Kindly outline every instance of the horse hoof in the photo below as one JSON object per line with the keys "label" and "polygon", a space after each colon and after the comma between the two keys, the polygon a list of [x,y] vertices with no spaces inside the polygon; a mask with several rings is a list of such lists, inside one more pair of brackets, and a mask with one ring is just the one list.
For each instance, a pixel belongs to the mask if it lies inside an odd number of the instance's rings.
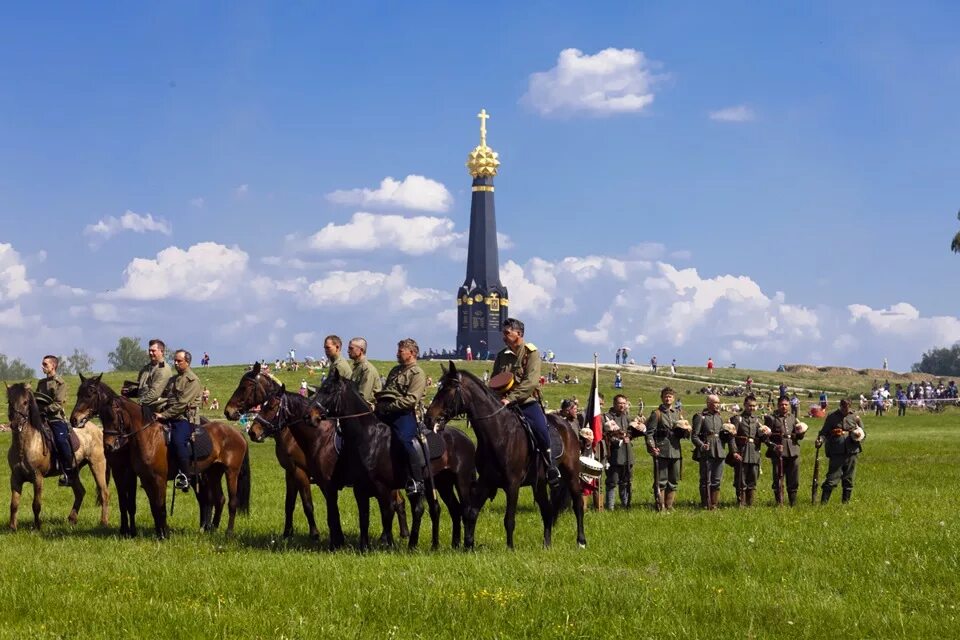
{"label": "horse hoof", "polygon": [[578,548],[581,549],[585,549],[586,547],[586,543],[584,542],[578,542]]}

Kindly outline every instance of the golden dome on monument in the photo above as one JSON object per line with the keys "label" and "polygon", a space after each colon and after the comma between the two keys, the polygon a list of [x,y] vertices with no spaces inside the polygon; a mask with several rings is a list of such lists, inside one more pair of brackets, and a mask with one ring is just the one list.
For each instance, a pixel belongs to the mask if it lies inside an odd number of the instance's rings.
{"label": "golden dome on monument", "polygon": [[478,116],[481,120],[481,143],[470,152],[466,165],[471,175],[475,178],[488,177],[492,177],[497,174],[500,163],[497,152],[496,152],[486,144],[486,120],[490,117],[483,108]]}

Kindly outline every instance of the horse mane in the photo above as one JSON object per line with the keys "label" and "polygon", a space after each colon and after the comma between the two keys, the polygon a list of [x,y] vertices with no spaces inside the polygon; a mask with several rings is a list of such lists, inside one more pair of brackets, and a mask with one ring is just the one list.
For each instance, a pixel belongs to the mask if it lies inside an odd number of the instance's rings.
{"label": "horse mane", "polygon": [[[473,382],[492,400],[500,403],[500,398],[477,376],[470,371],[457,369],[457,373],[465,376]],[[448,377],[450,374],[448,371]]]}
{"label": "horse mane", "polygon": [[24,382],[15,384],[10,386],[8,392],[9,401],[8,404],[8,418],[12,421],[14,418],[14,412],[13,405],[25,395],[28,397],[28,416],[31,426],[38,431],[42,429],[43,425],[43,421],[33,393],[28,384]]}

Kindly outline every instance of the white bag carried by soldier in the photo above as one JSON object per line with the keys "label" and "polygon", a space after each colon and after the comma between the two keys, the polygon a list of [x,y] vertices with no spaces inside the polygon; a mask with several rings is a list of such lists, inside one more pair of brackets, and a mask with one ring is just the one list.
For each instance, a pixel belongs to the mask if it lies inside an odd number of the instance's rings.
{"label": "white bag carried by soldier", "polygon": [[864,430],[861,425],[857,427],[850,431],[850,436],[854,441],[859,442],[863,441],[866,435]]}
{"label": "white bag carried by soldier", "polygon": [[795,434],[800,435],[805,434],[808,429],[808,425],[803,422],[797,422],[794,429]]}

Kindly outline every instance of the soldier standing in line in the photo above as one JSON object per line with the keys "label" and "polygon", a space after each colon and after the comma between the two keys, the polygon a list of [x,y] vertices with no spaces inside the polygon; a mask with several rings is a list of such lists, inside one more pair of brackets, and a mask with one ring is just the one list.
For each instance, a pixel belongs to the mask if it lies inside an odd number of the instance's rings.
{"label": "soldier standing in line", "polygon": [[623,394],[617,394],[613,399],[612,409],[604,416],[603,432],[609,453],[607,460],[609,466],[606,471],[605,493],[605,509],[614,510],[615,490],[619,488],[620,503],[625,509],[631,505],[632,472],[634,457],[630,435],[631,422],[628,412],[628,400]]}
{"label": "soldier standing in line", "polygon": [[201,402],[202,384],[190,367],[192,356],[189,351],[178,349],[174,355],[174,365],[178,374],[170,379],[164,392],[165,408],[157,415],[158,419],[166,421],[171,426],[171,444],[175,451],[178,469],[174,482],[175,489],[186,491],[197,480],[191,465],[189,442],[194,430],[199,424],[198,410]]}
{"label": "soldier standing in line", "polygon": [[57,372],[59,360],[56,356],[48,355],[42,359],[41,367],[45,377],[39,380],[36,389],[35,398],[42,417],[47,423],[52,431],[57,456],[61,472],[61,476],[58,482],[59,486],[71,486],[77,472],[72,448],[69,438],[69,426],[66,420],[63,406],[67,400],[67,389],[65,381]]}
{"label": "soldier standing in line", "polygon": [[764,424],[771,430],[767,445],[767,457],[771,459],[773,474],[773,488],[777,505],[783,505],[780,477],[782,472],[784,477],[790,506],[795,506],[799,485],[800,451],[799,442],[804,436],[807,426],[797,420],[792,413],[789,399],[785,396],[780,396],[776,411],[764,417]]}
{"label": "soldier standing in line", "polygon": [[380,420],[389,425],[407,453],[410,477],[406,492],[411,496],[422,494],[424,489],[422,468],[419,462],[420,457],[415,448],[420,446],[418,439],[418,423],[416,411],[426,391],[426,376],[417,363],[419,348],[415,340],[408,338],[398,342],[397,355],[398,365],[392,368],[387,377],[382,390],[376,393],[376,415]]}
{"label": "soldier standing in line", "polygon": [[152,419],[154,415],[162,410],[166,403],[163,395],[168,383],[174,372],[165,363],[165,343],[157,338],[149,340],[148,351],[149,362],[139,372],[136,387],[125,387],[121,394],[132,399],[137,399],[144,409],[145,418]]}
{"label": "soldier standing in line", "polygon": [[655,481],[663,497],[663,508],[668,511],[672,510],[680,477],[682,452],[680,440],[690,436],[691,428],[682,417],[681,412],[674,407],[676,395],[674,390],[666,386],[661,392],[661,405],[652,412],[646,423],[646,447],[651,456],[655,459],[657,474]]}
{"label": "soldier standing in line", "polygon": [[375,394],[382,389],[379,373],[373,364],[366,359],[367,341],[361,337],[354,337],[348,344],[348,355],[353,362],[353,371],[351,379],[355,382],[361,395],[373,408],[375,404]]}
{"label": "soldier standing in line", "polygon": [[826,452],[829,462],[829,466],[826,478],[822,485],[821,504],[827,503],[835,487],[842,482],[842,502],[846,503],[850,500],[854,485],[858,455],[862,450],[861,442],[865,436],[861,419],[851,411],[849,399],[845,398],[840,401],[839,409],[828,415],[816,441],[817,448],[826,443]]}
{"label": "soldier standing in line", "polygon": [[748,394],[744,400],[744,407],[741,415],[733,417],[732,422],[736,428],[735,443],[735,450],[733,454],[734,465],[737,471],[734,482],[738,498],[738,505],[749,507],[753,505],[761,458],[759,451],[760,444],[765,440],[769,430],[755,413],[758,405],[756,397],[752,394]]}
{"label": "soldier standing in line", "polygon": [[336,335],[328,335],[324,341],[324,348],[325,354],[328,360],[328,371],[332,372],[335,368],[344,380],[351,380],[353,372],[350,363],[341,356],[342,342],[340,337]]}
{"label": "soldier standing in line", "polygon": [[705,509],[714,510],[718,504],[725,456],[734,452],[731,434],[724,430],[724,422],[719,412],[720,401],[718,396],[711,394],[706,397],[706,408],[693,416],[693,430],[691,436],[694,447],[693,452],[693,459],[699,462],[701,506]]}

